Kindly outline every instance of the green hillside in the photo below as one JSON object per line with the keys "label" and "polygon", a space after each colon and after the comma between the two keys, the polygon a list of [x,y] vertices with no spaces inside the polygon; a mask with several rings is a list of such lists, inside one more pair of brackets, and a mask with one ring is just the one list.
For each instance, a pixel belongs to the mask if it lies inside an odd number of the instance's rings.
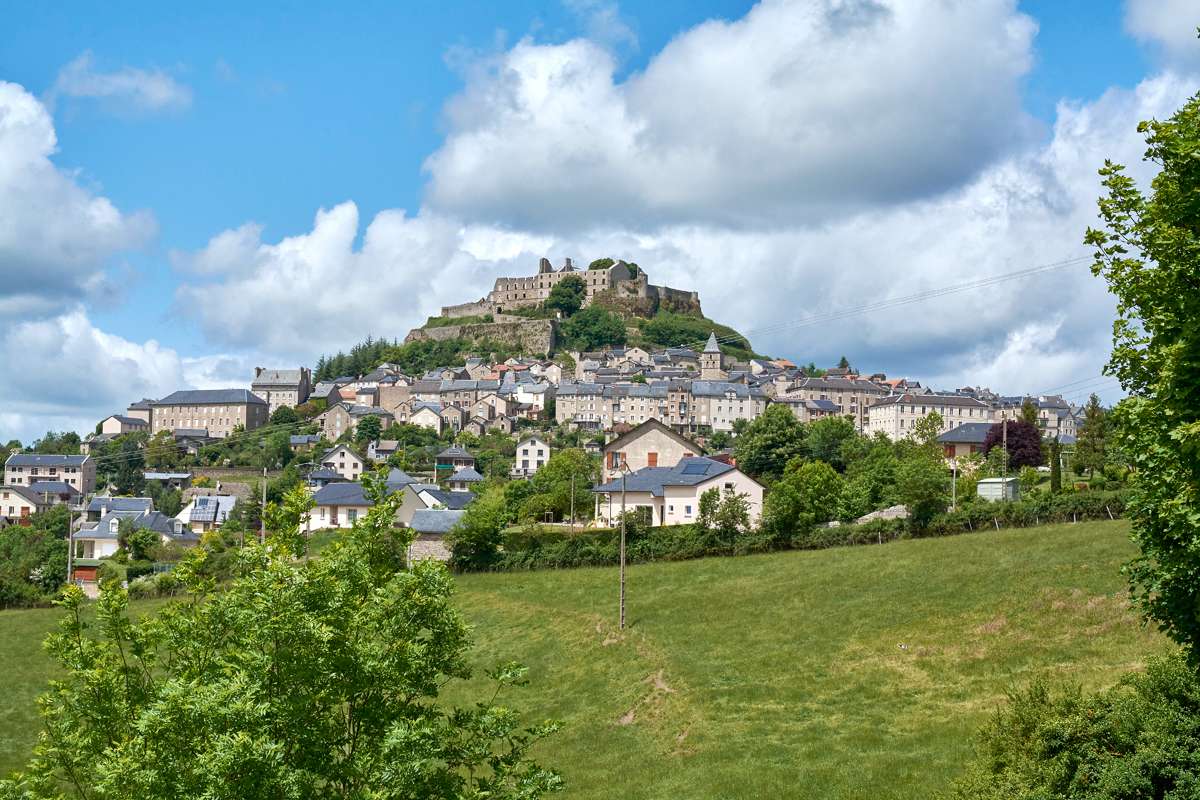
{"label": "green hillside", "polygon": [[[922,798],[947,785],[971,753],[970,736],[1011,685],[1045,674],[1095,687],[1105,685],[1167,644],[1142,626],[1127,605],[1119,566],[1134,554],[1124,522],[1036,528],[853,548],[637,566],[629,571],[629,630],[616,631],[617,574],[613,569],[461,576],[459,603],[476,627],[480,665],[514,658],[529,665],[531,683],[508,698],[535,718],[563,719],[565,729],[541,747],[538,760],[561,769],[568,782],[567,798]],[[0,700],[0,772],[19,766],[37,732],[33,701],[50,668],[39,644],[57,615],[51,610],[0,612],[0,662],[9,666],[6,696]]]}

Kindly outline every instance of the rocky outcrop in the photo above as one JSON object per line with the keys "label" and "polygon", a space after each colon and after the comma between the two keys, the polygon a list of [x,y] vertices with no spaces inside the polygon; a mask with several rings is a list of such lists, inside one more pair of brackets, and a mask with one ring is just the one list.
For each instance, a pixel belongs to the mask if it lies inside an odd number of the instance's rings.
{"label": "rocky outcrop", "polygon": [[552,320],[520,320],[412,329],[405,339],[406,343],[416,341],[444,341],[454,339],[462,339],[480,344],[491,343],[507,345],[531,355],[539,355],[552,352],[555,344],[555,326]]}

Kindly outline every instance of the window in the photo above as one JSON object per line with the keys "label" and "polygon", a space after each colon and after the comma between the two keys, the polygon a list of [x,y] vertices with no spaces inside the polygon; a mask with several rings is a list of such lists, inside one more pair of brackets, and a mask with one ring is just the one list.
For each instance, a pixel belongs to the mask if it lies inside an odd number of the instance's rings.
{"label": "window", "polygon": [[352,525],[357,519],[358,515],[357,509],[349,509],[347,512],[347,518]]}
{"label": "window", "polygon": [[685,508],[685,516],[691,516],[692,514],[692,506],[690,505],[686,505]]}

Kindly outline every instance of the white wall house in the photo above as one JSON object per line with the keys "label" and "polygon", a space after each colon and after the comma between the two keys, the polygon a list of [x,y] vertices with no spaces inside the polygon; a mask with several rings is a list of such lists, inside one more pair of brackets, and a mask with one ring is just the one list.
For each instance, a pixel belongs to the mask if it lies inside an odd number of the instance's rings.
{"label": "white wall house", "polygon": [[[756,524],[761,517],[763,504],[763,486],[731,465],[703,457],[684,458],[672,467],[648,467],[626,475],[624,481],[624,502],[626,510],[643,508],[653,526],[696,523],[699,511],[699,499],[704,492],[714,488],[724,493],[740,494],[746,497],[751,524]],[[596,498],[596,518],[603,524],[613,525],[619,522],[622,509],[622,480],[619,476],[613,480],[592,488]]]}
{"label": "white wall house", "polygon": [[535,474],[549,459],[551,452],[550,446],[540,436],[534,435],[522,439],[516,446],[515,460],[512,475],[516,477],[529,477]]}
{"label": "white wall house", "polygon": [[335,447],[326,452],[320,461],[323,467],[333,470],[346,481],[357,481],[365,470],[366,465],[363,459],[347,446],[343,444]]}

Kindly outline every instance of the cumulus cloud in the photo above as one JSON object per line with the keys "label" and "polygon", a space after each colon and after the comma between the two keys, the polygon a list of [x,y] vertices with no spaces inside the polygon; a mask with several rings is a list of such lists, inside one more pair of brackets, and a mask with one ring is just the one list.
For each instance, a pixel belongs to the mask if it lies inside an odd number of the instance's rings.
{"label": "cumulus cloud", "polygon": [[252,224],[218,234],[199,254],[176,254],[176,264],[217,278],[205,281],[200,277],[186,281],[178,293],[178,307],[197,318],[210,341],[237,347],[254,347],[293,358],[314,359],[314,350],[345,347],[369,335],[399,338],[442,305],[477,299],[487,293],[495,276],[523,257],[526,263],[547,239],[482,227],[466,228],[456,221],[433,214],[408,215],[402,210],[381,211],[366,227],[360,248],[355,244],[360,232],[358,208],[348,202],[317,212],[312,231],[271,244],[261,241],[261,228]]}
{"label": "cumulus cloud", "polygon": [[622,17],[617,3],[612,0],[564,0],[564,5],[583,22],[589,39],[615,49],[624,47],[637,48],[638,38],[631,25]]}
{"label": "cumulus cloud", "polygon": [[561,230],[609,223],[639,230],[682,221],[761,226],[815,223],[867,208],[931,196],[962,183],[1027,136],[1032,128],[1020,105],[1019,80],[1029,68],[1035,24],[1009,0],[949,4],[935,0],[764,0],[739,21],[708,21],[677,36],[638,74],[617,83],[613,56],[606,48],[584,39],[544,46],[527,39],[472,71],[463,92],[448,104],[446,142],[426,160],[428,205],[441,212],[528,228]]}
{"label": "cumulus cloud", "polygon": [[155,222],[149,213],[124,214],[109,200],[80,185],[77,174],[57,167],[51,160],[58,144],[53,124],[44,105],[17,84],[0,81],[0,278],[0,316],[42,312],[81,292],[103,287],[102,266],[116,252],[142,246],[155,232]]}
{"label": "cumulus cloud", "polygon": [[1126,0],[1125,28],[1138,39],[1160,49],[1166,59],[1181,66],[1200,67],[1200,41],[1197,37],[1197,28],[1200,24],[1200,7],[1192,0]]}
{"label": "cumulus cloud", "polygon": [[185,109],[192,104],[192,90],[187,86],[180,83],[162,69],[145,70],[127,66],[111,72],[97,71],[93,54],[86,51],[62,68],[47,95],[47,102],[52,105],[61,97],[98,100],[117,110],[147,112]]}
{"label": "cumulus cloud", "polygon": [[0,329],[0,360],[8,374],[22,377],[0,384],[0,404],[6,411],[0,419],[0,439],[18,438],[28,443],[48,430],[90,431],[99,419],[125,409],[130,402],[145,397],[157,398],[181,388],[244,384],[250,371],[245,359],[231,356],[186,357],[152,339],[137,343],[95,328],[83,307],[75,307],[58,316],[22,321]]}

